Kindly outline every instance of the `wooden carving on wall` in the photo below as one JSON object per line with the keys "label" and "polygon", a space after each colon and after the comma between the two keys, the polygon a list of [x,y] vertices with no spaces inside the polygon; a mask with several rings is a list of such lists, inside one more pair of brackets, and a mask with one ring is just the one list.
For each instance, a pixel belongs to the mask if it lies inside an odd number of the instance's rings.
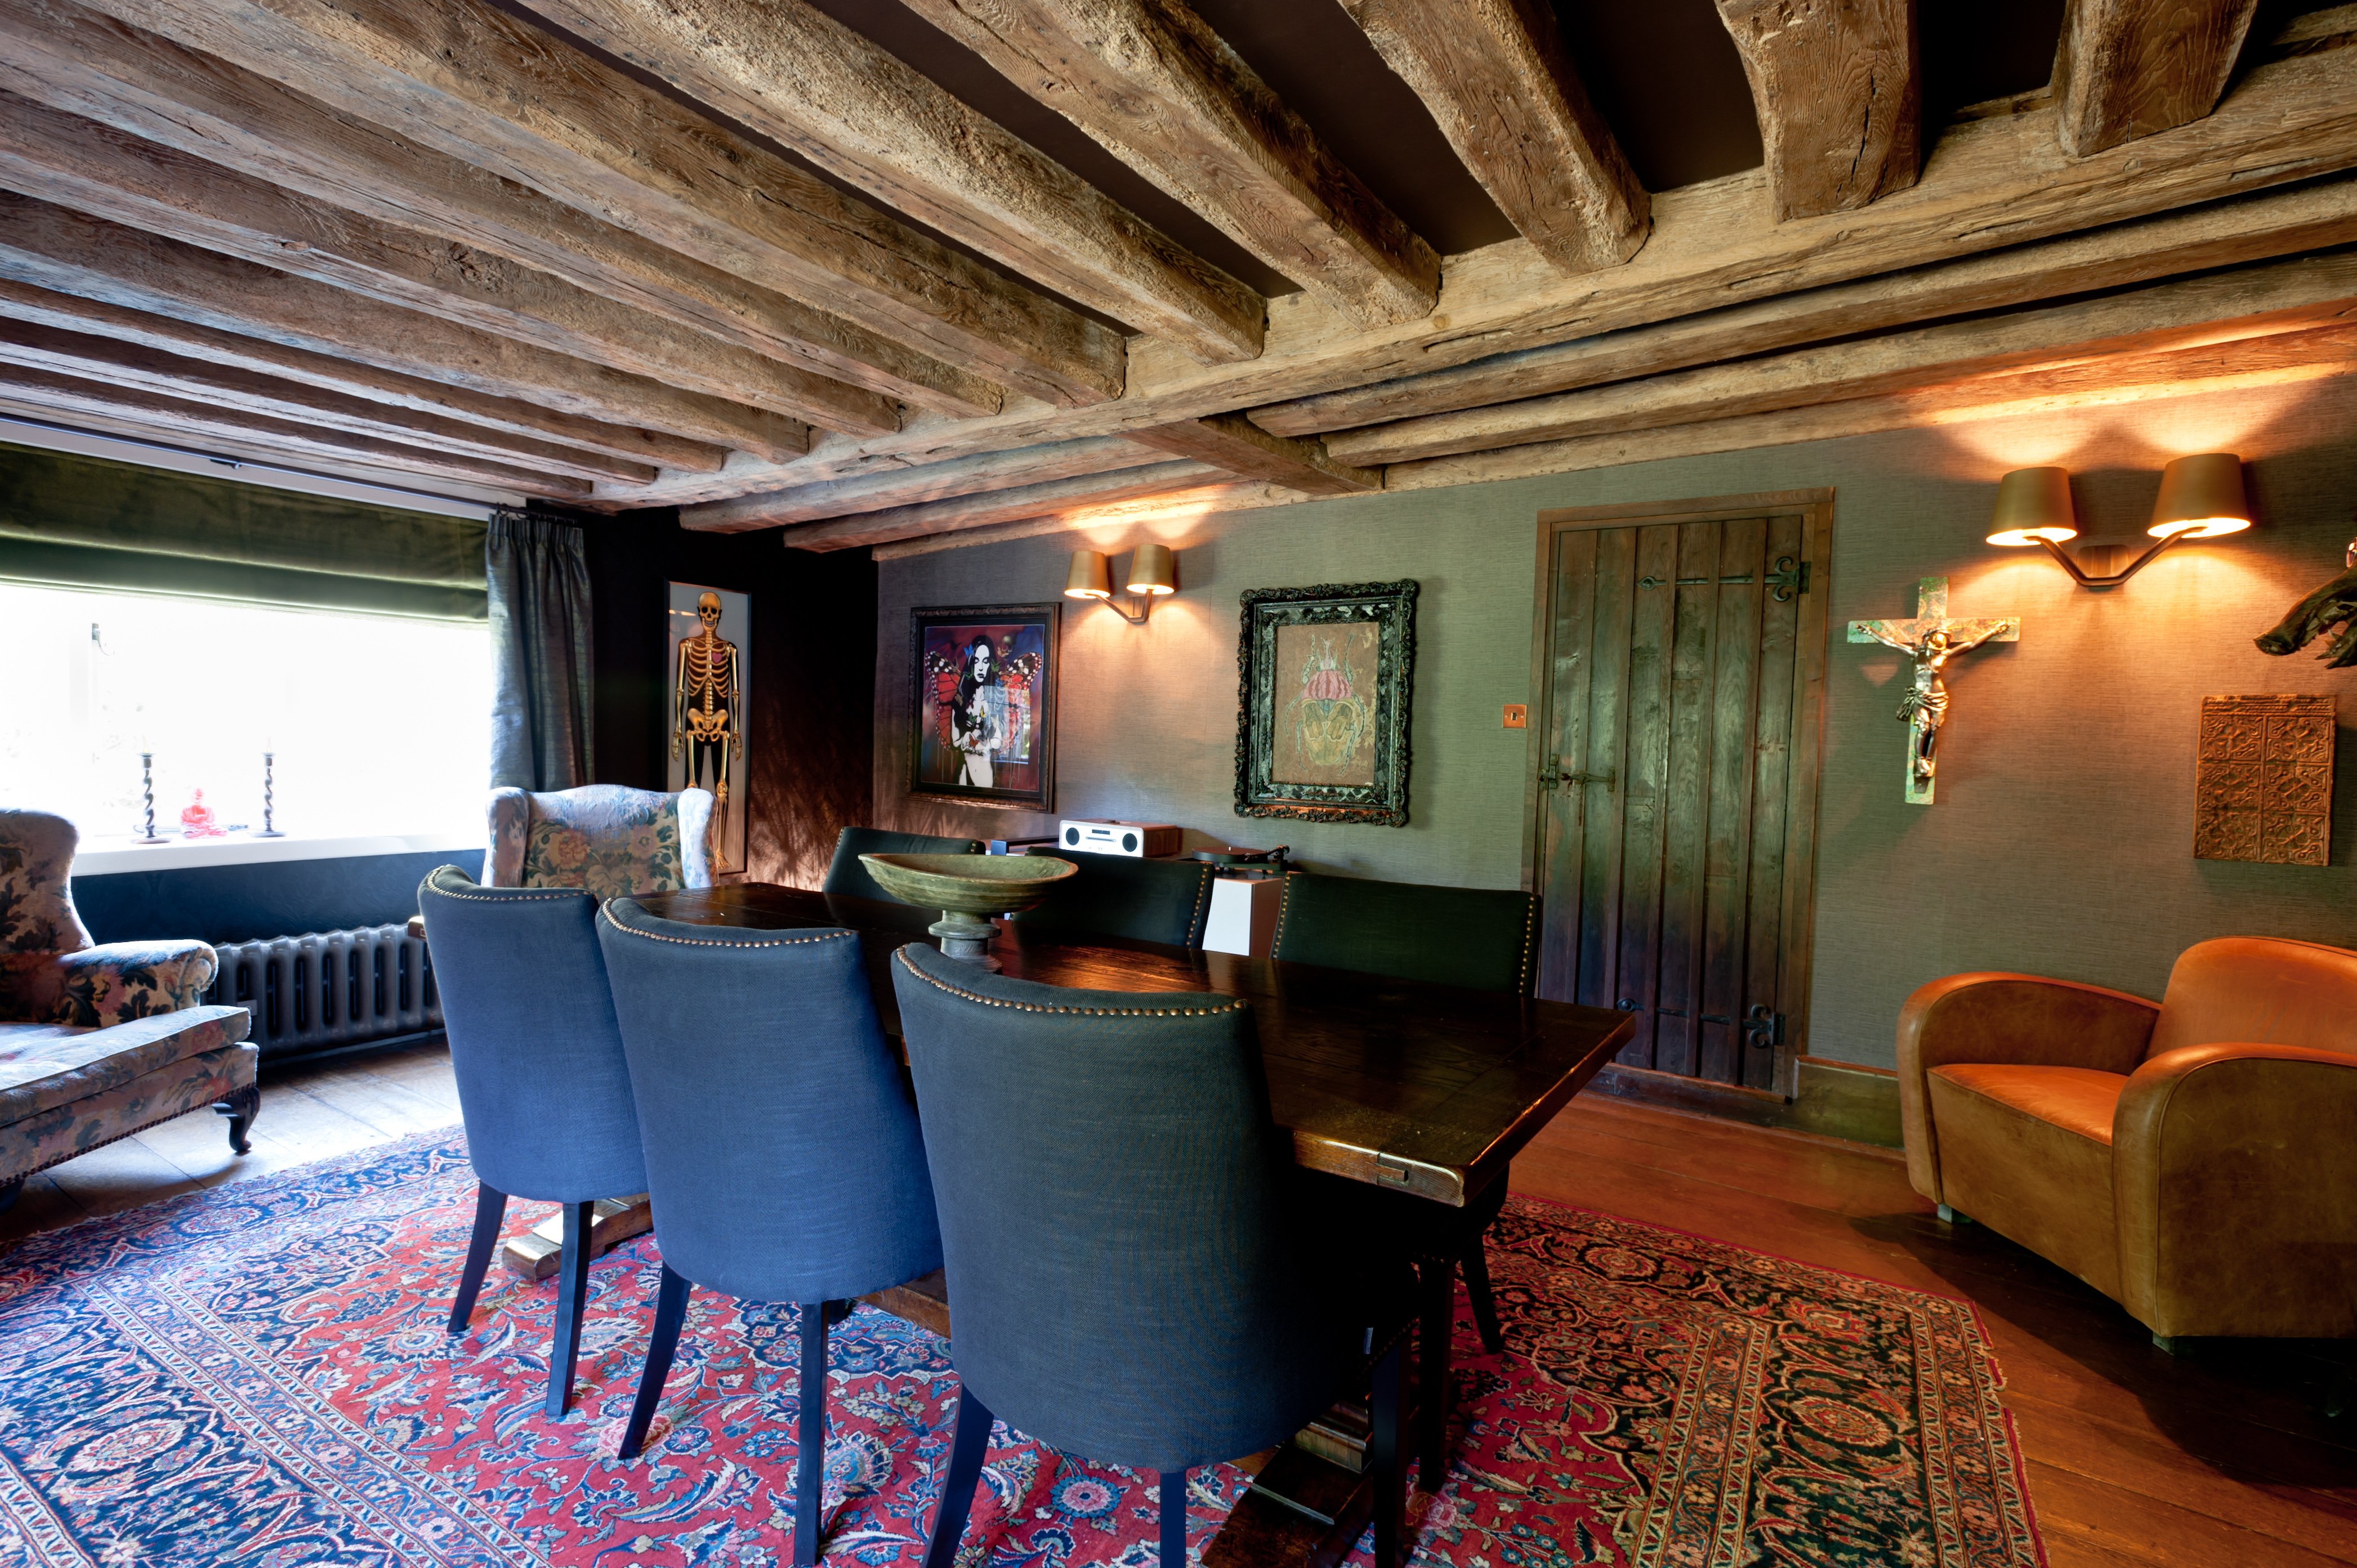
{"label": "wooden carving on wall", "polygon": [[2199,858],[2320,866],[2329,864],[2335,715],[2332,695],[2279,695],[2206,696],[2202,702],[2197,766],[2194,855]]}

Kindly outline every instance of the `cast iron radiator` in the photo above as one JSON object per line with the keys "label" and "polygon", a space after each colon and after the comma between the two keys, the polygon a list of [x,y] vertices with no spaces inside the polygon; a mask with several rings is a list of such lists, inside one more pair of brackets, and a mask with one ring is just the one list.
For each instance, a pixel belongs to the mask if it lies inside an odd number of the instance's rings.
{"label": "cast iron radiator", "polygon": [[214,985],[202,999],[205,1003],[247,1006],[253,1016],[249,1036],[265,1060],[328,1053],[432,1036],[440,1031],[442,1015],[426,944],[395,923],[382,926],[215,945],[221,966]]}

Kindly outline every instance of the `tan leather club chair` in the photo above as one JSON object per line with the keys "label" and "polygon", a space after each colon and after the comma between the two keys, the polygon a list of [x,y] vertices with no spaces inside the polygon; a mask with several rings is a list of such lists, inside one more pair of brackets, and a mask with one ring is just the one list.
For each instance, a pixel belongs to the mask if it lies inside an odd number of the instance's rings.
{"label": "tan leather club chair", "polygon": [[2179,956],[2161,1004],[2093,986],[2010,973],[1961,973],[1921,986],[1903,1007],[1897,1036],[1910,1180],[1948,1219],[1968,1217],[2055,1262],[2119,1302],[2168,1349],[2179,1336],[2329,1337],[2357,1335],[2357,953],[2300,941],[2231,937],[2200,943]]}

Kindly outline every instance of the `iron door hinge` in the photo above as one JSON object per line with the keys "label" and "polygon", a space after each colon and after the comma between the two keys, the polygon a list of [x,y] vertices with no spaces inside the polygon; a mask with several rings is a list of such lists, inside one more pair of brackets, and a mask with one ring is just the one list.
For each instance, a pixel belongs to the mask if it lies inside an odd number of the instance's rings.
{"label": "iron door hinge", "polygon": [[1747,1045],[1752,1048],[1781,1050],[1784,1043],[1786,1020],[1784,1015],[1772,1012],[1766,1004],[1754,1004],[1747,1013],[1743,1027]]}

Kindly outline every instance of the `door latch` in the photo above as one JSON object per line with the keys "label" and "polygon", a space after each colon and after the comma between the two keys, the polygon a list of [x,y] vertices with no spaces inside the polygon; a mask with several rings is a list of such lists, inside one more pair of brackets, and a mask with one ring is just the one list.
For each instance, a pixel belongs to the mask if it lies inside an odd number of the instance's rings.
{"label": "door latch", "polygon": [[1543,789],[1551,791],[1562,786],[1588,783],[1600,783],[1609,786],[1614,782],[1615,774],[1609,770],[1598,773],[1577,772],[1563,772],[1559,766],[1559,758],[1550,757],[1538,776],[1538,782]]}
{"label": "door latch", "polygon": [[1751,1048],[1779,1050],[1784,1043],[1786,1015],[1772,1012],[1767,1004],[1755,1004],[1747,1012],[1743,1026],[1747,1045]]}

